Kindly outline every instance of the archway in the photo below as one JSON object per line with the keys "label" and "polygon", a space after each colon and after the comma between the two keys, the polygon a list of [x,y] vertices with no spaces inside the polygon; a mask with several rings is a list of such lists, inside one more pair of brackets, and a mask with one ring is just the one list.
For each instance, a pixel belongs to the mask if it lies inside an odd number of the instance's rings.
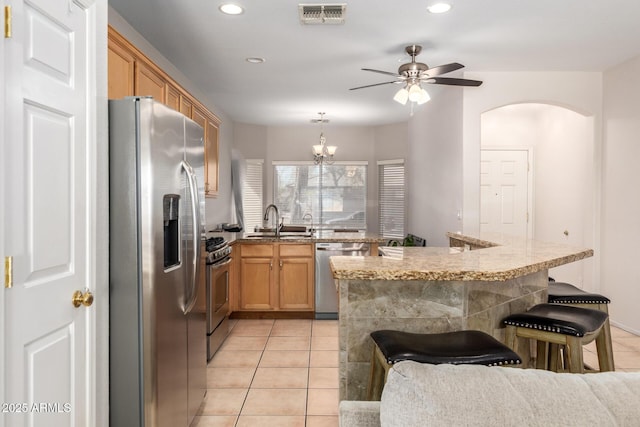
{"label": "archway", "polygon": [[[567,244],[582,247],[593,247],[593,234],[595,218],[594,203],[596,197],[594,163],[594,131],[593,117],[584,115],[570,109],[554,105],[537,103],[523,103],[503,106],[481,114],[481,149],[524,149],[532,153],[531,165],[532,191],[529,218],[534,239]],[[557,279],[588,287],[592,274],[592,262],[570,263],[549,272]]]}

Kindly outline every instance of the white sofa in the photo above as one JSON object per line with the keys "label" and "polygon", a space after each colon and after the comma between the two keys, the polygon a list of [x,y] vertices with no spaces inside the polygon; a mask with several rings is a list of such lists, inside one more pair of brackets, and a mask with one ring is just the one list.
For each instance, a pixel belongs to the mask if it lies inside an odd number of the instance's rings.
{"label": "white sofa", "polygon": [[371,427],[478,426],[582,426],[640,426],[640,373],[628,373],[616,372],[581,374],[557,373],[540,370],[505,367],[490,367],[475,365],[428,365],[408,361],[396,364],[390,372],[380,402],[340,401],[340,427]]}

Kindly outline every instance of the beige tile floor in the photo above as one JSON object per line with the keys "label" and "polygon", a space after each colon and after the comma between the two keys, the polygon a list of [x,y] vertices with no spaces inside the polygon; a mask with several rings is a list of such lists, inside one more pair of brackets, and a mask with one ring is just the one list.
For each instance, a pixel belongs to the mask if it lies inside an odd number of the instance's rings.
{"label": "beige tile floor", "polygon": [[[272,427],[321,427],[338,426],[338,321],[323,320],[240,320],[234,322],[229,336],[208,367],[207,395],[199,414],[191,427],[245,427],[249,426]],[[617,371],[640,371],[640,337],[614,327],[612,331],[615,364]],[[597,366],[595,347],[593,343],[585,347],[584,357],[587,364]]]}
{"label": "beige tile floor", "polygon": [[321,427],[338,426],[338,322],[331,320],[239,320],[234,322],[229,336],[208,366],[207,397],[191,427],[247,426],[274,427]]}

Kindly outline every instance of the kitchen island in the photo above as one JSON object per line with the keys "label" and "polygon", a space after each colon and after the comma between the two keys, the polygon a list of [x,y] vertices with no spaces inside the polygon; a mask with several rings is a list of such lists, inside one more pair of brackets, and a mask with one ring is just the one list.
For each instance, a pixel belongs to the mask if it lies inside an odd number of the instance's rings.
{"label": "kitchen island", "polygon": [[331,257],[331,267],[340,298],[339,335],[340,354],[339,358],[340,400],[365,400],[373,344],[368,334],[376,330],[391,329],[419,333],[435,333],[471,329],[482,330],[503,341],[504,330],[500,321],[510,313],[522,312],[534,305],[546,301],[548,282],[548,269],[593,256],[592,250],[495,234],[473,236],[449,233],[451,247],[380,247],[381,257]]}

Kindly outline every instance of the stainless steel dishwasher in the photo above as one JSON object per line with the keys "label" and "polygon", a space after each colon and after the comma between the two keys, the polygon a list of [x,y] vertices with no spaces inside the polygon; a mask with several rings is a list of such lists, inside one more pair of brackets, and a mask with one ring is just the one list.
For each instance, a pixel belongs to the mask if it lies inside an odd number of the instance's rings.
{"label": "stainless steel dishwasher", "polygon": [[330,268],[329,259],[332,256],[363,256],[370,255],[370,248],[368,243],[341,242],[339,243],[316,243],[315,264],[315,319],[338,319],[338,294]]}

